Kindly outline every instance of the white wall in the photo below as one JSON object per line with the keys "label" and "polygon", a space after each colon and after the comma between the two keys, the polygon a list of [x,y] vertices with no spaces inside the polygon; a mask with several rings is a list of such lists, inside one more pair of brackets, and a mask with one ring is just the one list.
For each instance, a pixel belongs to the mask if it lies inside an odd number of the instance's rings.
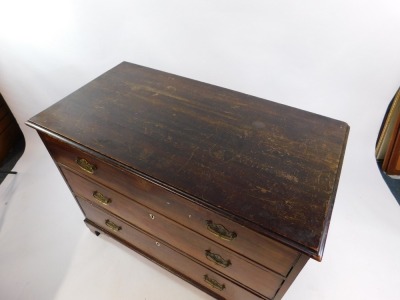
{"label": "white wall", "polygon": [[92,237],[83,226],[81,214],[35,133],[22,124],[29,118],[122,61],[129,61],[279,102],[345,121],[352,127],[323,263],[310,262],[287,294],[286,299],[400,299],[400,224],[399,207],[380,176],[374,161],[374,144],[387,105],[400,84],[400,3],[394,0],[366,1],[350,0],[320,1],[222,0],[182,1],[176,0],[50,1],[0,0],[0,90],[20,123],[27,140],[26,152],[16,167],[19,174],[6,180],[0,187],[0,299],[209,299],[205,295],[130,252],[116,247],[106,239]]}

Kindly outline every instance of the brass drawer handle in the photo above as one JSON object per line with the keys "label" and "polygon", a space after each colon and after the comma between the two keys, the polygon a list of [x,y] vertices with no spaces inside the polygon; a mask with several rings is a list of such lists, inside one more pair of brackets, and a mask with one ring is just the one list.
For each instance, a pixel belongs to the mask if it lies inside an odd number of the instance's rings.
{"label": "brass drawer handle", "polygon": [[93,194],[93,197],[101,203],[105,205],[107,205],[111,203],[112,201],[111,199],[106,197],[101,193],[97,191],[96,190]]}
{"label": "brass drawer handle", "polygon": [[121,230],[122,228],[122,227],[117,225],[111,221],[107,219],[106,221],[105,219],[105,222],[106,226],[107,226],[112,230],[117,232]]}
{"label": "brass drawer handle", "polygon": [[95,165],[91,164],[85,159],[81,158],[77,158],[76,161],[76,162],[81,169],[91,174],[95,173],[93,172],[98,168]]}
{"label": "brass drawer handle", "polygon": [[231,261],[229,260],[230,259],[226,260],[219,255],[211,252],[210,250],[206,250],[205,252],[206,258],[218,265],[223,267],[225,268],[231,265]]}
{"label": "brass drawer handle", "polygon": [[207,228],[210,232],[224,240],[231,241],[237,237],[237,235],[235,232],[227,230],[224,226],[220,224],[216,224],[212,221],[211,220],[207,220],[206,222],[207,224]]}
{"label": "brass drawer handle", "polygon": [[223,291],[225,289],[225,285],[224,284],[220,284],[217,280],[210,278],[207,274],[205,275],[204,276],[204,281],[208,284],[214,288],[219,289],[217,290]]}

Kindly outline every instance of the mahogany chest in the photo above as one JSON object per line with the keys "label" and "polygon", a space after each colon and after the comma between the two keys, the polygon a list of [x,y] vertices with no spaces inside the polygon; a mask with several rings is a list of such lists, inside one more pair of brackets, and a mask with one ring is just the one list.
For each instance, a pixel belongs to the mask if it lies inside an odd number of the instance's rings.
{"label": "mahogany chest", "polygon": [[326,240],[349,129],[345,123],[266,100],[145,67],[123,62],[31,119],[26,124],[36,129],[72,192],[85,217],[85,224],[96,234],[105,233],[218,299],[280,299],[284,294],[310,257],[321,261]]}

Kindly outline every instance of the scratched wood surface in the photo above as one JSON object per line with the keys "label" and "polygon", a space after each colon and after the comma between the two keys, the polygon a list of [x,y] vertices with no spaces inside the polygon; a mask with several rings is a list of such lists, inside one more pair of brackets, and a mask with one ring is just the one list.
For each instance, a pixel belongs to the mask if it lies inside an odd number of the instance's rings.
{"label": "scratched wood surface", "polygon": [[322,256],[340,173],[349,127],[342,122],[262,99],[159,71],[124,62],[104,74],[31,119],[28,123],[42,130],[53,132],[96,151],[185,194],[207,207],[214,209],[238,222],[295,248],[319,260]]}

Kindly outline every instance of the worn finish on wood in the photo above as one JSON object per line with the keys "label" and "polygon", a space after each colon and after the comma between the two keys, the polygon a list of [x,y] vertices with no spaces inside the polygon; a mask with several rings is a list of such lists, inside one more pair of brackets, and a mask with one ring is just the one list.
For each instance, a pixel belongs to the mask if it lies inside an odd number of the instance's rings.
{"label": "worn finish on wood", "polygon": [[263,233],[267,234],[316,258],[321,259],[338,181],[348,128],[345,123],[286,106],[188,79],[127,63],[122,63],[29,121],[33,124],[52,131],[102,154],[106,155],[167,185],[191,195],[206,205],[220,208],[225,213]]}
{"label": "worn finish on wood", "polygon": [[97,234],[105,233],[217,298],[226,299],[280,299],[284,294],[310,257],[321,260],[337,187],[349,128],[345,123],[258,98],[162,72],[127,63],[122,63],[30,120],[26,124],[37,129],[43,141],[84,213],[87,226]]}

